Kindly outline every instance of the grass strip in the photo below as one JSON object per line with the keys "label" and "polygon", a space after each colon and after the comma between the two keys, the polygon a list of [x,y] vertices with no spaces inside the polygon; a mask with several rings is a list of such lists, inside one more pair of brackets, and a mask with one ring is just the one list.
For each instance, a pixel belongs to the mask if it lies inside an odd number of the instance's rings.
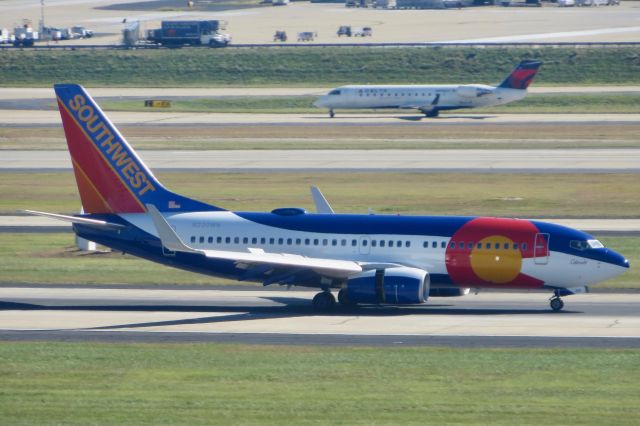
{"label": "grass strip", "polygon": [[535,425],[552,423],[571,425],[635,425],[640,417],[637,381],[640,352],[631,350],[545,349],[356,348],[198,344],[4,343],[0,347],[0,377],[0,417],[9,425],[51,424],[254,424],[269,425],[346,424],[351,425],[448,424]]}
{"label": "grass strip", "polygon": [[543,60],[544,64],[536,81],[546,85],[636,84],[640,65],[640,55],[635,47],[623,48],[589,49],[571,47],[553,48],[471,48],[411,47],[391,48],[347,47],[323,48],[301,47],[293,49],[239,48],[214,49],[102,50],[93,51],[79,50],[36,51],[3,49],[0,53],[0,86],[48,86],[61,82],[76,82],[87,86],[170,87],[243,86],[271,85],[304,86],[350,84],[355,82],[399,84],[475,82],[491,84],[501,81],[519,61],[526,58]]}
{"label": "grass strip", "polygon": [[[640,216],[640,181],[637,174],[614,173],[571,174],[483,173],[386,173],[370,172],[338,173],[309,172],[280,173],[181,173],[157,172],[156,176],[168,187],[177,192],[227,209],[239,211],[266,211],[285,206],[299,206],[314,211],[309,189],[309,185],[318,185],[337,211],[345,213],[364,213],[370,208],[379,213],[436,215],[440,214],[531,217],[590,217],[613,218]],[[79,211],[80,203],[73,172],[52,173],[3,173],[0,182],[0,213],[13,214],[20,210],[29,209],[64,213]]]}
{"label": "grass strip", "polygon": [[[463,124],[439,125],[440,121],[422,119],[422,125],[391,124],[386,126],[344,126],[327,124],[322,126],[299,126],[277,125],[263,126],[225,125],[212,127],[191,125],[187,135],[183,127],[149,126],[119,126],[122,132],[136,149],[175,150],[283,149],[513,149],[600,148],[640,148],[640,123],[578,123],[522,124],[483,124],[479,135],[479,127]],[[61,128],[0,128],[0,150],[67,150],[67,145]],[[402,113],[397,117],[408,117]]]}

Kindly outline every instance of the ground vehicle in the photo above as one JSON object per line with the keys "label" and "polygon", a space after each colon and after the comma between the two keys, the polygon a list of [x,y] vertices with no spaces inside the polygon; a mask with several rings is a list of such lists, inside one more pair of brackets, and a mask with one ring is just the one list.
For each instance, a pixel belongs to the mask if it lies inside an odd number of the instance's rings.
{"label": "ground vehicle", "polygon": [[77,37],[82,38],[91,38],[93,35],[93,31],[82,26],[75,26],[71,28],[72,33],[77,35]]}
{"label": "ground vehicle", "polygon": [[276,31],[274,35],[273,39],[274,43],[276,41],[286,42],[287,40],[287,35],[285,31]]}
{"label": "ground vehicle", "polygon": [[358,28],[353,28],[352,31],[352,35],[355,37],[363,37],[372,36],[372,28],[370,27],[360,27]]}
{"label": "ground vehicle", "polygon": [[317,38],[317,33],[311,32],[299,32],[298,35],[297,41],[313,41],[316,36]]}
{"label": "ground vehicle", "polygon": [[39,39],[39,32],[35,31],[27,24],[23,26],[14,28],[14,37],[15,37],[13,42],[14,46],[19,47],[17,46],[29,47],[33,46],[35,41]]}
{"label": "ground vehicle", "polygon": [[337,32],[337,35],[340,37],[344,35],[350,37],[351,37],[352,33],[351,27],[350,26],[346,26],[342,25],[344,26],[340,26]]}
{"label": "ground vehicle", "polygon": [[181,47],[186,45],[197,46],[224,47],[228,45],[231,41],[231,36],[219,31],[226,28],[226,21],[212,20],[206,20],[204,21],[162,21],[161,28],[147,31],[147,41],[158,44],[169,47]]}

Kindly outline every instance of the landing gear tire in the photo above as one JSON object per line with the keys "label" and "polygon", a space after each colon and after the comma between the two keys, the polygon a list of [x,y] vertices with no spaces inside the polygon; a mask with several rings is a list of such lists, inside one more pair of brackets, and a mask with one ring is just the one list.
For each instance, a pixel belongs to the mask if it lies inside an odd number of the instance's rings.
{"label": "landing gear tire", "polygon": [[563,309],[564,305],[564,302],[559,297],[555,297],[550,300],[550,306],[553,311],[557,312]]}
{"label": "landing gear tire", "polygon": [[439,113],[439,111],[437,110],[433,110],[425,113],[426,117],[431,118],[433,118],[438,117]]}
{"label": "landing gear tire", "polygon": [[329,114],[330,118],[334,118],[335,114],[333,110],[329,110]]}
{"label": "landing gear tire", "polygon": [[353,303],[349,298],[348,293],[346,288],[344,288],[339,291],[338,296],[338,303],[343,307],[352,307],[356,306],[356,303]]}
{"label": "landing gear tire", "polygon": [[323,291],[315,295],[312,301],[313,307],[316,311],[328,311],[332,310],[335,306],[336,302],[335,298],[332,293],[327,291]]}

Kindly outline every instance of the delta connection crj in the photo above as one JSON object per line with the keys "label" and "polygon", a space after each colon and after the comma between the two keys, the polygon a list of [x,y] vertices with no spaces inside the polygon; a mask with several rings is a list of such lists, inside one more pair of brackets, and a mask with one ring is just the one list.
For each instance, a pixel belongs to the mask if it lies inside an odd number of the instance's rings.
{"label": "delta connection crj", "polygon": [[621,255],[605,247],[591,235],[564,226],[532,220],[486,217],[371,215],[334,214],[329,205],[319,203],[325,213],[309,213],[299,208],[278,208],[269,213],[233,212],[170,192],[158,181],[86,91],[78,84],[58,84],[55,90],[81,201],[85,214],[70,216],[38,212],[29,212],[71,222],[78,236],[133,255],[166,265],[209,275],[244,281],[315,287],[322,290],[312,299],[315,309],[331,309],[337,302],[331,290],[337,290],[340,305],[373,304],[421,304],[431,296],[459,296],[467,294],[470,288],[545,289],[552,293],[550,305],[553,310],[563,309],[562,296],[585,291],[588,286],[616,276],[629,269],[629,262]]}

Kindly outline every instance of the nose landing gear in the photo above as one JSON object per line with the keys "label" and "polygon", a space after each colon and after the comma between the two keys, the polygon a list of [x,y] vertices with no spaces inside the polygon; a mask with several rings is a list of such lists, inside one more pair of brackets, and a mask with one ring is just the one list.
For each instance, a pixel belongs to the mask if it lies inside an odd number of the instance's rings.
{"label": "nose landing gear", "polygon": [[335,114],[333,109],[331,109],[330,108],[329,113],[330,118],[334,118]]}
{"label": "nose landing gear", "polygon": [[560,292],[557,288],[554,292],[554,294],[550,300],[550,306],[553,311],[557,312],[563,309],[564,305],[564,303],[561,298],[560,296]]}

